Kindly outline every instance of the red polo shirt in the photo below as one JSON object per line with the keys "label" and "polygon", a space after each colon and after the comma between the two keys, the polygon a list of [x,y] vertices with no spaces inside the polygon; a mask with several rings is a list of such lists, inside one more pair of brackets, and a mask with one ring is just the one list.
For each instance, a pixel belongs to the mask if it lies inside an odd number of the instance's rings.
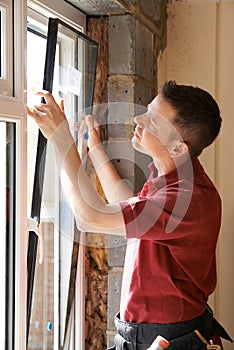
{"label": "red polo shirt", "polygon": [[120,318],[128,322],[164,323],[171,323],[189,320],[203,314],[208,297],[214,290],[216,283],[216,269],[215,250],[221,222],[221,200],[213,184],[204,171],[199,161],[195,159],[192,163],[188,162],[174,171],[164,176],[157,177],[155,168],[151,164],[152,171],[148,180],[139,194],[127,201],[121,202],[121,206],[125,222],[128,241],[125,260],[122,289],[120,312]]}

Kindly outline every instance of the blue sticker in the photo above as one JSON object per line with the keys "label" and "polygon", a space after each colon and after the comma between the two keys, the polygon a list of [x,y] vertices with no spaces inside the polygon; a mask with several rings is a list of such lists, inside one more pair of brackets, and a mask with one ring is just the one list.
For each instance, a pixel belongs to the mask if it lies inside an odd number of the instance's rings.
{"label": "blue sticker", "polygon": [[89,133],[87,131],[85,134],[85,139],[87,140],[89,137]]}
{"label": "blue sticker", "polygon": [[47,326],[47,330],[50,332],[52,329],[52,322],[48,322]]}

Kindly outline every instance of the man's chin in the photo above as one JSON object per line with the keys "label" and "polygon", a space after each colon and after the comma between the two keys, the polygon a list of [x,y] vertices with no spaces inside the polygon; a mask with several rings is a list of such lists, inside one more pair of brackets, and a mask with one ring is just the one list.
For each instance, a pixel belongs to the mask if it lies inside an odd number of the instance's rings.
{"label": "man's chin", "polygon": [[133,148],[139,152],[146,154],[147,154],[144,148],[138,143],[134,140],[134,137],[132,140],[132,144]]}

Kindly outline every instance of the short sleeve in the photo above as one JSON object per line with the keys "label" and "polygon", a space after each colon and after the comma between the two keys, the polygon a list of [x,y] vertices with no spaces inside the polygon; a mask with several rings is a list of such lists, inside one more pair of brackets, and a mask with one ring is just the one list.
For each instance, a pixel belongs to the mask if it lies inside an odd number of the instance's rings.
{"label": "short sleeve", "polygon": [[121,207],[125,223],[126,229],[126,234],[127,238],[143,238],[154,239],[152,233],[157,226],[158,234],[163,225],[162,219],[166,214],[164,209],[166,196],[165,194],[157,195],[157,200],[153,199],[134,197],[127,201],[120,202]]}
{"label": "short sleeve", "polygon": [[187,236],[195,232],[194,228],[197,229],[203,216],[201,207],[198,204],[196,199],[191,197],[191,192],[186,190],[186,185],[181,188],[173,187],[161,189],[149,197],[134,197],[126,201],[120,203],[126,227],[126,234],[127,238],[138,238],[159,241],[164,241],[165,244],[178,244],[173,240],[184,239],[186,233]]}

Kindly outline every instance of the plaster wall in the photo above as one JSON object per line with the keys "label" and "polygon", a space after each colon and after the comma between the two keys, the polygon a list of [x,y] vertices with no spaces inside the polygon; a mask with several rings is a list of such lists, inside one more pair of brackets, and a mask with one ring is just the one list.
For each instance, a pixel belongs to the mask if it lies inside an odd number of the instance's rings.
{"label": "plaster wall", "polygon": [[[234,284],[234,200],[234,190],[233,186],[234,170],[234,148],[232,142],[234,138],[234,121],[233,116],[234,104],[232,83],[234,75],[233,63],[234,59],[233,35],[234,29],[234,2],[209,0],[179,1],[173,0],[168,5],[167,40],[167,47],[158,59],[158,87],[167,79],[173,79],[178,83],[198,86],[207,90],[212,94],[219,104],[223,119],[222,131],[214,145],[205,150],[200,159],[208,173],[218,187],[223,203],[223,219],[217,251],[218,271],[218,284],[210,303],[218,319],[226,328],[232,337],[234,337],[234,330],[233,315],[234,307],[232,303]],[[234,345],[224,341],[225,350],[231,350]]]}

